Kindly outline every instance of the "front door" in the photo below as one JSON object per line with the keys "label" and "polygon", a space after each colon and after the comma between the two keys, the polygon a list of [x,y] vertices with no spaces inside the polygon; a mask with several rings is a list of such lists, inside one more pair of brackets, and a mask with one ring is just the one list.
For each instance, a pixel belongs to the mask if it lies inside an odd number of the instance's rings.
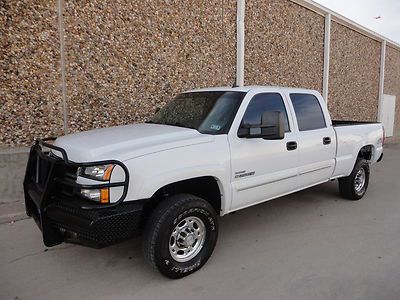
{"label": "front door", "polygon": [[267,111],[279,111],[283,112],[285,120],[285,137],[281,140],[265,140],[261,138],[247,139],[249,138],[238,138],[237,133],[229,135],[229,140],[231,152],[232,172],[232,192],[233,196],[232,201],[231,210],[235,210],[261,202],[284,194],[296,189],[297,183],[297,174],[298,150],[296,146],[297,140],[297,135],[293,129],[293,121],[288,117],[287,110],[287,105],[281,92],[272,92],[255,94],[251,99],[244,113],[242,121],[243,124],[252,125],[260,124],[262,114]]}

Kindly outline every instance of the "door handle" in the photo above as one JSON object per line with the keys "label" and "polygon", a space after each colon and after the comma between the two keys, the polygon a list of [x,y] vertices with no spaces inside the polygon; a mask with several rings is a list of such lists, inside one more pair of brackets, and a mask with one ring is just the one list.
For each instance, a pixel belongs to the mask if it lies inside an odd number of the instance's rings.
{"label": "door handle", "polygon": [[291,151],[297,149],[297,142],[295,141],[291,141],[287,142],[286,146],[288,151]]}
{"label": "door handle", "polygon": [[331,142],[331,138],[329,137],[324,137],[323,140],[323,144],[326,145],[330,144]]}

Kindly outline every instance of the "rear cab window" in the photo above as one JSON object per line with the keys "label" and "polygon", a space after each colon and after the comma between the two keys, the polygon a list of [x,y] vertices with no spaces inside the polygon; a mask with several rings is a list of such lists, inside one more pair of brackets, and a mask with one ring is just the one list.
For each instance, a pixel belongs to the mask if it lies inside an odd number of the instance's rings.
{"label": "rear cab window", "polygon": [[315,95],[311,94],[303,93],[291,93],[290,97],[295,113],[298,125],[299,131],[315,130],[317,129],[326,128],[326,122],[323,111],[320,104],[318,99]]}

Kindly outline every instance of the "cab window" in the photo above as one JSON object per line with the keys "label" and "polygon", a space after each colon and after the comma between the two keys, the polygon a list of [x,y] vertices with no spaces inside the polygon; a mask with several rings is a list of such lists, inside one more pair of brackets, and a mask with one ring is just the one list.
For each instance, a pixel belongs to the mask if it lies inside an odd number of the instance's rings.
{"label": "cab window", "polygon": [[322,109],[316,96],[309,94],[294,93],[290,95],[291,101],[293,105],[298,123],[299,131],[304,131],[325,128],[326,124]]}
{"label": "cab window", "polygon": [[242,123],[245,125],[257,125],[261,124],[261,120],[263,112],[272,111],[278,111],[283,113],[284,119],[285,133],[290,131],[287,113],[283,100],[282,96],[278,93],[262,93],[254,96],[251,100],[248,106],[244,115]]}

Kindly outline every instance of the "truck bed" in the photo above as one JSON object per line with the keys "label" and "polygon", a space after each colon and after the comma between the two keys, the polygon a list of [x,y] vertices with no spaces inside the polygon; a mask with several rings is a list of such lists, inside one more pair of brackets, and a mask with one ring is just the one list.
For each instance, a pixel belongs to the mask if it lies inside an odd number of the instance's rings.
{"label": "truck bed", "polygon": [[382,124],[375,122],[344,121],[336,121],[332,121],[336,135],[337,150],[336,155],[336,165],[334,175],[334,177],[348,176],[350,173],[356,161],[359,149],[366,145],[372,145],[375,150],[370,163],[375,163],[379,158],[379,157],[382,152],[382,144],[378,142],[381,140],[382,142],[383,130]]}
{"label": "truck bed", "polygon": [[379,123],[377,122],[372,122],[360,121],[356,121],[338,120],[332,120],[332,124],[334,127],[345,126],[360,125],[377,124]]}

